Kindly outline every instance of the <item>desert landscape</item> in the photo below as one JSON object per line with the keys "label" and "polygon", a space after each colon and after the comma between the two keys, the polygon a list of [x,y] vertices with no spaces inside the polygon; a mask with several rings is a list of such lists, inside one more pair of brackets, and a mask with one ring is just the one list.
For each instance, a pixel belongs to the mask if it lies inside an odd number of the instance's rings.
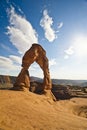
{"label": "desert landscape", "polygon": [[[59,100],[58,98],[57,101],[53,101],[52,98],[49,97],[49,95],[41,94],[40,93],[39,88],[36,90],[39,90],[35,92],[31,92],[26,89],[23,91],[16,91],[9,89],[12,88],[12,82],[15,81],[15,77],[3,76],[1,76],[0,79],[0,103],[0,130],[87,130],[87,95],[86,91],[85,93],[80,90],[73,87],[75,89],[71,91],[73,96],[71,96],[65,97],[66,95],[63,94],[63,88],[65,92],[64,86],[63,85],[62,94],[61,91],[62,90],[58,89],[58,94],[60,94]],[[32,84],[36,85],[32,78]],[[58,85],[57,88],[59,87],[60,89],[60,85]],[[52,88],[55,88],[55,85],[53,85],[54,87]],[[39,81],[39,85],[41,84]],[[35,89],[36,88],[32,89],[35,90]],[[6,86],[7,83],[7,88]],[[61,87],[62,89],[62,84]],[[2,84],[1,82],[2,80]]]}
{"label": "desert landscape", "polygon": [[0,64],[0,130],[87,130],[87,0],[24,0],[0,0]]}

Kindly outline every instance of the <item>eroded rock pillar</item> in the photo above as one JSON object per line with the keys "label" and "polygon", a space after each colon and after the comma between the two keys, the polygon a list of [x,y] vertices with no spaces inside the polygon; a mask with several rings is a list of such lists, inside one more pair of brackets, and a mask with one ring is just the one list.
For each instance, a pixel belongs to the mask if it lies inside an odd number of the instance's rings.
{"label": "eroded rock pillar", "polygon": [[28,88],[29,90],[30,85],[30,81],[29,74],[28,70],[24,68],[22,68],[21,71],[16,79],[16,81],[14,85],[13,89],[18,90],[24,90],[24,88]]}

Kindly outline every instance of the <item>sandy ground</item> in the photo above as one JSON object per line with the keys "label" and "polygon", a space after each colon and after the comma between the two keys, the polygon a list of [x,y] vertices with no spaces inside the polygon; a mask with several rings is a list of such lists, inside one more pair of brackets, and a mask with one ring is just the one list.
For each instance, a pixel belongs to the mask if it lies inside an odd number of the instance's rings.
{"label": "sandy ground", "polygon": [[55,102],[53,101],[48,97],[44,95],[37,95],[30,92],[15,91],[7,90],[0,90],[0,130],[87,130],[87,98],[75,98],[68,100],[63,100]]}

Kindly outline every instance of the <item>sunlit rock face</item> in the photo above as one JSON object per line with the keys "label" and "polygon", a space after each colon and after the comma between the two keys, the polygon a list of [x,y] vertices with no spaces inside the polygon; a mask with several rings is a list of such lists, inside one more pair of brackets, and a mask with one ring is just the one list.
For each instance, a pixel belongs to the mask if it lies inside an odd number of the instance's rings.
{"label": "sunlit rock face", "polygon": [[46,51],[38,44],[33,44],[31,48],[25,53],[22,59],[22,67],[21,71],[18,76],[15,83],[13,88],[15,89],[19,89],[20,90],[24,88],[29,88],[30,86],[30,79],[28,70],[31,64],[34,62],[38,63],[41,68],[43,71],[44,78],[43,81],[43,89],[46,90],[50,90],[52,88],[52,84],[51,82],[49,69],[48,58],[46,56]]}

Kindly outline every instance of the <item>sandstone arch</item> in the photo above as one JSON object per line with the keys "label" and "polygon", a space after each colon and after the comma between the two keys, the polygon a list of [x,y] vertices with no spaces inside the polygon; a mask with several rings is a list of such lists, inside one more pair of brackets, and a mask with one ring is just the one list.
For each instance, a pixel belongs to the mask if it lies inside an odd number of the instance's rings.
{"label": "sandstone arch", "polygon": [[46,56],[46,51],[38,44],[33,44],[31,48],[25,53],[22,59],[22,69],[18,76],[14,85],[14,89],[20,90],[26,87],[27,88],[31,87],[30,86],[30,79],[28,70],[31,64],[34,62],[38,63],[41,68],[43,71],[44,77],[43,82],[43,86],[44,90],[51,90],[52,86],[51,80],[50,77],[49,67],[48,58]]}

